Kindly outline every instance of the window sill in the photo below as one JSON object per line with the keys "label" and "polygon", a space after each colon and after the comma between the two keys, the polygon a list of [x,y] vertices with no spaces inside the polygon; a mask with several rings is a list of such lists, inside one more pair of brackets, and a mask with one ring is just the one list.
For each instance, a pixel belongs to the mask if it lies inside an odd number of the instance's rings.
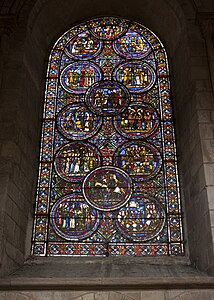
{"label": "window sill", "polygon": [[92,257],[93,258],[85,257],[50,257],[44,258],[32,258],[26,261],[23,267],[8,277],[0,280],[0,290],[96,290],[123,290],[146,289],[207,289],[214,288],[214,277],[210,277],[205,274],[198,271],[192,267],[186,257],[151,257],[147,258],[125,257],[110,257],[106,258]]}

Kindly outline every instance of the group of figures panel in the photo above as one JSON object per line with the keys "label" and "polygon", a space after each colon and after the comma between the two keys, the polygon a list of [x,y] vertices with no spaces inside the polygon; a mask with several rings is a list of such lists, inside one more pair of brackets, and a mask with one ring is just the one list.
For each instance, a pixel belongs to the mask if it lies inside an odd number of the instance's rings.
{"label": "group of figures panel", "polygon": [[[151,102],[140,101],[140,96],[152,91],[158,93],[159,89],[157,82],[158,78],[153,48],[144,35],[141,26],[116,18],[94,19],[72,30],[70,39],[64,44],[61,59],[58,85],[63,92],[56,104],[56,121],[54,153],[54,170],[58,183],[61,179],[67,185],[78,184],[81,190],[63,194],[57,191],[57,184],[53,183],[51,189],[55,191],[55,195],[50,202],[50,222],[48,239],[54,242],[65,241],[102,244],[110,243],[142,243],[148,241],[161,241],[167,243],[166,202],[163,196],[158,195],[159,190],[163,190],[164,174],[162,125],[163,121],[161,114],[162,107],[158,98],[154,106],[154,98]],[[150,195],[145,187],[154,186],[153,179],[159,176],[162,187],[154,189]],[[65,99],[77,95],[80,101],[63,102],[63,94]],[[134,189],[144,183],[144,189]],[[94,254],[99,255],[100,247]],[[56,143],[58,134],[60,137]],[[60,100],[62,104],[58,107]],[[160,235],[159,239],[155,238]]]}
{"label": "group of figures panel", "polygon": [[[120,232],[125,225],[126,233],[130,239],[131,233],[127,234],[130,230],[136,231],[133,236],[139,235],[139,237],[144,234],[145,226],[141,225],[144,223],[153,227],[158,220],[163,226],[164,218],[164,211],[159,219],[156,214],[151,210],[157,211],[156,199],[152,199],[148,205],[145,205],[146,198],[142,200],[143,195],[138,194],[134,195],[132,180],[146,182],[161,170],[162,165],[160,152],[155,147],[148,143],[136,141],[130,142],[124,144],[116,150],[112,157],[113,164],[110,166],[102,166],[102,152],[95,146],[90,143],[80,141],[69,143],[64,146],[57,152],[55,160],[55,168],[58,175],[66,181],[80,183],[83,197],[75,194],[65,196],[57,202],[52,209],[52,220],[55,220],[52,225],[60,236],[65,236],[59,234],[60,227],[64,230],[68,231],[66,237],[69,239],[76,238],[83,239],[98,228],[101,218],[100,213],[111,211],[119,215],[112,218],[112,222],[118,225],[114,228]],[[143,223],[139,226],[129,224],[140,221]],[[88,234],[77,234],[79,230]],[[158,226],[158,231],[162,229],[162,226]],[[59,217],[59,209],[61,212],[61,217]],[[148,236],[150,240],[154,235]],[[87,216],[90,210],[90,218]],[[123,207],[122,212],[118,211]],[[136,211],[134,217],[134,207]],[[149,230],[154,232],[154,228]],[[124,211],[125,206],[127,212]]]}
{"label": "group of figures panel", "polygon": [[[154,85],[156,78],[155,72],[152,66],[146,63],[136,61],[138,62],[130,62],[118,64],[116,68],[112,67],[112,71],[110,75],[108,74],[110,78],[119,84],[127,87],[129,91],[135,93],[144,92],[148,90]],[[90,62],[81,61],[70,64],[65,68],[63,70],[60,77],[61,83],[63,87],[67,92],[76,93],[80,94],[86,92],[87,89],[98,82],[102,81],[105,76],[106,78],[105,69],[100,69],[100,66],[94,63]],[[100,65],[103,62],[98,61]]]}

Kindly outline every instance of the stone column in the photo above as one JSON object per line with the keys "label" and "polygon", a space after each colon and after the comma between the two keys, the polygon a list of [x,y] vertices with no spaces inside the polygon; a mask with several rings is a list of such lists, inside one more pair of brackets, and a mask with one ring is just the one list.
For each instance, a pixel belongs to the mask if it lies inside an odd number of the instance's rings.
{"label": "stone column", "polygon": [[[199,202],[206,208],[203,215],[207,217],[204,218],[205,226],[205,233],[201,232],[201,234],[205,234],[211,232],[212,241],[210,243],[207,237],[207,246],[205,252],[207,256],[203,259],[207,261],[207,265],[209,266],[207,270],[209,274],[214,274],[214,175],[213,177],[214,171],[214,13],[203,13],[198,13],[197,17],[198,25],[200,26],[201,32],[205,42],[207,58],[207,65],[209,73],[209,78],[205,79],[210,83],[209,91],[207,90],[200,94],[201,107],[205,107],[201,111],[201,113],[198,109],[199,132],[200,136],[200,140],[202,152],[204,179],[204,187],[203,192],[205,196],[206,193],[207,201]],[[209,99],[210,106],[206,108],[205,104],[207,99]]]}
{"label": "stone column", "polygon": [[205,40],[207,53],[209,67],[211,80],[213,95],[214,97],[214,41],[213,37],[214,33],[214,13],[199,13],[197,17],[203,36]]}

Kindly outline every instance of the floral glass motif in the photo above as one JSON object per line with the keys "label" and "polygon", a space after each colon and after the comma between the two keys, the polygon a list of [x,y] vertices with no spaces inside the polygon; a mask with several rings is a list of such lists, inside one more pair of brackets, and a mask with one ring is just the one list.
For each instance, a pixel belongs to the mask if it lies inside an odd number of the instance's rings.
{"label": "floral glass motif", "polygon": [[180,201],[174,129],[168,65],[166,53],[162,44],[155,34],[141,24],[113,17],[106,17],[91,20],[74,27],[59,38],[51,52],[48,65],[42,129],[40,160],[32,246],[32,254],[38,256],[177,256],[184,254],[182,227],[182,214]]}

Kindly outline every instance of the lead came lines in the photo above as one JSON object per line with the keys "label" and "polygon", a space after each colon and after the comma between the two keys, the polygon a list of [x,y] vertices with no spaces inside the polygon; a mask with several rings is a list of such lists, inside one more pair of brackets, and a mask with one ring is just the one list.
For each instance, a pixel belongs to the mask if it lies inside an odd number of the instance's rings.
{"label": "lead came lines", "polygon": [[[46,247],[48,255],[168,255],[165,208],[166,201],[161,190],[169,191],[169,183],[165,178],[165,186],[161,187],[164,176],[162,169],[165,164],[164,140],[159,140],[163,119],[159,115],[155,101],[161,104],[161,95],[156,99],[147,97],[148,93],[155,94],[158,85],[160,92],[164,90],[163,83],[158,80],[154,64],[153,50],[162,46],[156,38],[141,25],[121,19],[107,17],[92,20],[70,30],[56,43],[52,53],[53,59],[49,61],[49,75],[44,114],[51,116],[47,111],[47,106],[50,102],[51,109],[58,112],[52,128],[54,135],[52,140],[57,150],[54,157],[54,181],[48,180],[49,187],[54,189],[49,195],[48,205],[50,208],[48,225],[48,247],[39,243],[39,236],[43,237],[43,225],[41,219],[35,226],[34,232],[39,234],[33,251],[34,255],[45,255]],[[168,67],[155,57],[162,73]],[[56,98],[54,87],[60,90],[60,98]],[[45,215],[37,206],[36,214]],[[43,198],[38,196],[37,204],[42,204]],[[41,152],[49,154],[41,144]],[[38,188],[38,195],[41,195],[42,184]],[[47,144],[52,137],[46,134]],[[60,63],[62,67],[60,75],[58,73]]]}

